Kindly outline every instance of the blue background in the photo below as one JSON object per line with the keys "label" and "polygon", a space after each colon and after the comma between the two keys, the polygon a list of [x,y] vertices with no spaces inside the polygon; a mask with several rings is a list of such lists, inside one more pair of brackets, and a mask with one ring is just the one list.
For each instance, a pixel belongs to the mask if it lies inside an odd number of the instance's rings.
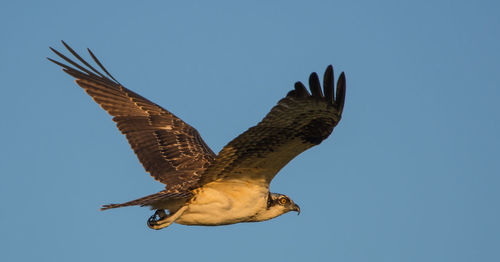
{"label": "blue background", "polygon": [[[259,1],[251,4],[233,1],[4,1],[0,13],[2,36],[0,43],[1,103],[0,261],[374,261],[500,261],[500,166],[499,162],[500,34],[500,5],[495,1]],[[89,46],[121,83],[168,109],[198,129],[208,144],[217,152],[230,140],[257,122],[300,80],[305,82],[312,71],[323,72],[328,64],[333,64],[336,72],[346,71],[347,95],[343,120],[328,140],[301,155],[284,168],[271,185],[271,191],[286,194],[302,206],[302,214],[289,213],[271,221],[218,227],[191,227],[175,225],[160,231],[152,231],[144,224],[153,211],[135,207],[99,212],[100,204],[125,201],[162,190],[162,185],[148,176],[109,117],[60,69],[46,60],[46,55],[54,58],[47,46],[62,50],[61,38],[83,54]]]}

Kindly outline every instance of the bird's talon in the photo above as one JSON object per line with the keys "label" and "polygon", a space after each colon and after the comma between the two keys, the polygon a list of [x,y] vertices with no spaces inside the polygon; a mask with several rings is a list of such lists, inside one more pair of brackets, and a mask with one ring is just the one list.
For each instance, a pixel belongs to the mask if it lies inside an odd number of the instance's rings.
{"label": "bird's talon", "polygon": [[153,226],[158,225],[158,222],[167,218],[168,216],[164,210],[160,209],[158,209],[148,220],[147,222],[150,227]]}

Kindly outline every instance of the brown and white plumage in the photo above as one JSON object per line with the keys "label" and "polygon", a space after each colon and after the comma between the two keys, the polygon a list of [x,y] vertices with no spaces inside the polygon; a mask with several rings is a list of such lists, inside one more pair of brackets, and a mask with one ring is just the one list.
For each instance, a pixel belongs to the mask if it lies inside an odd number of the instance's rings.
{"label": "brown and white plumage", "polygon": [[[75,78],[77,84],[81,87],[105,110],[112,116],[119,129],[126,137],[144,168],[157,180],[167,185],[165,190],[142,198],[121,204],[104,205],[103,209],[134,205],[149,206],[159,211],[150,219],[149,226],[156,229],[164,227],[175,221],[182,224],[214,225],[266,220],[298,208],[290,199],[286,207],[280,203],[272,204],[286,196],[269,194],[269,184],[279,170],[297,155],[327,138],[341,119],[345,97],[345,76],[341,72],[335,93],[332,65],[328,66],[323,79],[323,91],[317,73],[312,73],[309,79],[310,94],[301,82],[297,82],[294,89],[273,108],[260,123],[240,135],[227,144],[217,155],[209,148],[195,129],[165,109],[121,85],[104,67],[92,52],[88,50],[92,58],[104,73],[98,72],[63,41],[64,45],[84,66],[78,64],[56,50],[50,49],[74,67],[69,66],[49,58],[53,62],[62,67],[64,71]],[[171,211],[168,216],[164,213],[163,208]]]}
{"label": "brown and white plumage", "polygon": [[302,83],[297,82],[294,89],[273,108],[260,123],[240,135],[223,148],[214,161],[205,172],[201,181],[205,182],[220,179],[231,179],[239,174],[248,175],[247,170],[253,170],[252,179],[259,178],[263,179],[268,183],[273,179],[277,172],[296,156],[309,148],[318,144],[329,136],[335,126],[340,120],[344,103],[345,91],[345,77],[342,72],[337,87],[337,100],[334,99],[333,90],[333,69],[330,65],[325,72],[324,81],[324,96],[316,73],[312,73],[309,80],[312,94],[311,96]]}

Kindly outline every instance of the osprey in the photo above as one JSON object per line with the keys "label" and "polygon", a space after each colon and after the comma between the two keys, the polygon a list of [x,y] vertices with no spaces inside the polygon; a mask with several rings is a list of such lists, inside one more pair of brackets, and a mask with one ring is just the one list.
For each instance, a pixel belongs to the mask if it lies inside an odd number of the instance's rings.
{"label": "osprey", "polygon": [[88,63],[63,41],[62,43],[83,66],[75,62],[53,48],[49,48],[73,67],[49,58],[49,60],[62,67],[63,71],[74,77],[77,84],[81,87],[106,111],[111,115],[118,128],[126,137],[131,147],[146,170],[156,180],[166,185],[163,191],[124,203],[103,205],[101,210],[129,206],[148,206],[157,211],[146,222],[151,229],[162,229],[172,224],[216,226],[245,222],[257,222],[271,219],[291,211],[301,212],[299,206],[286,195],[269,192],[269,185],[274,176],[291,160],[304,151],[320,143],[329,136],[341,119],[345,98],[346,77],[342,71],[337,82],[335,95],[333,70],[332,65],[328,66],[324,75],[322,92],[319,79],[316,73],[312,73],[309,78],[310,94],[301,82],[296,82],[293,90],[277,103],[260,123],[244,132],[226,145],[219,153],[215,154],[203,140],[198,131],[170,112],[120,84],[105,68],[92,52],[88,49],[90,55],[103,72],[96,69]]}

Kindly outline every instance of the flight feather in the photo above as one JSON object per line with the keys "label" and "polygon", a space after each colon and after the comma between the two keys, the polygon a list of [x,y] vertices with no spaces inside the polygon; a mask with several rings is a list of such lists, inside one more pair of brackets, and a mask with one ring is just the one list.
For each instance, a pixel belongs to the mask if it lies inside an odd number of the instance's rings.
{"label": "flight feather", "polygon": [[84,66],[80,65],[56,50],[51,48],[52,51],[72,66],[67,65],[49,58],[49,60],[61,66],[65,72],[74,77],[77,84],[81,87],[106,111],[113,116],[113,120],[119,129],[126,137],[129,143],[147,172],[151,174],[155,179],[165,184],[167,189],[172,191],[179,190],[189,190],[192,186],[197,184],[201,174],[216,156],[201,137],[198,131],[165,109],[123,86],[113,77],[109,73],[92,52],[88,50],[92,58],[105,74],[102,73],[93,67],[76,53],[73,49],[63,42],[65,46]]}

